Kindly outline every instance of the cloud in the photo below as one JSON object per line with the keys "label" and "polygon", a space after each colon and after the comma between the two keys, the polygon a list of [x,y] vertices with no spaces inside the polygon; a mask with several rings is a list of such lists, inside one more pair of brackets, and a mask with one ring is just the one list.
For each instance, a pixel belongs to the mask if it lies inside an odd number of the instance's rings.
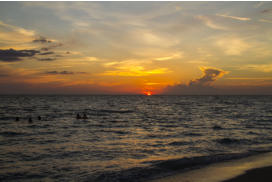
{"label": "cloud", "polygon": [[170,85],[166,87],[163,91],[163,94],[170,95],[210,95],[214,94],[217,90],[216,88],[209,86],[195,85],[191,86],[184,84],[178,84],[174,85]]}
{"label": "cloud", "polygon": [[[26,58],[34,58],[39,61],[52,61],[61,56],[55,55],[55,52],[48,50],[57,48],[63,46],[63,44],[57,41],[48,39],[43,36],[37,36],[36,32],[32,30],[28,30],[23,28],[8,24],[0,21],[0,62],[16,62],[26,60]],[[55,58],[49,58],[54,56]]]}
{"label": "cloud", "polygon": [[169,68],[163,67],[158,67],[154,68],[152,65],[150,68],[150,64],[153,63],[148,61],[150,60],[136,60],[132,59],[130,60],[107,62],[103,64],[104,67],[110,69],[110,70],[104,72],[99,74],[99,75],[108,76],[120,76],[137,77],[155,75],[164,74],[172,72]]}
{"label": "cloud", "polygon": [[265,9],[262,11],[260,12],[262,13],[266,14],[264,13],[268,13],[272,12],[272,9]]}
{"label": "cloud", "polygon": [[44,37],[40,36],[39,38],[33,40],[32,42],[35,43],[51,43],[54,41],[50,40],[49,40]]}
{"label": "cloud", "polygon": [[226,79],[231,80],[265,80],[272,81],[272,78],[266,77],[255,77],[257,78],[249,77],[229,77]]}
{"label": "cloud", "polygon": [[232,16],[221,14],[216,14],[217,16],[226,17],[224,18],[229,18],[242,21],[248,21],[252,19],[250,18],[242,17]]}
{"label": "cloud", "polygon": [[57,48],[63,46],[63,44],[62,43],[58,43],[52,44],[51,42],[51,45],[46,47],[42,47],[41,50],[44,51],[49,51],[51,49]]}
{"label": "cloud", "polygon": [[45,47],[41,48],[41,51],[49,51],[49,49]]}
{"label": "cloud", "polygon": [[15,45],[21,49],[30,49],[34,46],[29,44],[33,39],[35,35],[35,31],[29,30],[19,27],[7,24],[1,21],[0,22],[0,40],[2,48],[4,44],[5,47],[12,47]]}
{"label": "cloud", "polygon": [[62,72],[56,71],[48,71],[44,73],[46,74],[50,74],[57,75],[55,74],[69,75],[74,74],[74,72],[68,71],[60,71]]}
{"label": "cloud", "polygon": [[39,55],[50,55],[55,53],[51,51],[49,52],[40,53]]}
{"label": "cloud", "polygon": [[81,74],[86,74],[86,72],[79,72],[65,71],[48,71],[43,73],[45,74],[60,75],[66,75]]}
{"label": "cloud", "polygon": [[244,69],[242,68],[246,69],[251,69],[263,72],[272,72],[272,64],[263,64],[259,65],[255,64],[249,64],[251,65],[247,65],[243,67],[241,68]]}
{"label": "cloud", "polygon": [[253,86],[255,85],[247,86],[227,86],[223,87],[199,86],[190,87],[186,85],[182,84],[171,86],[166,87],[163,93],[163,94],[172,95],[271,95],[272,91],[272,86],[267,85],[259,86]]}
{"label": "cloud", "polygon": [[170,86],[168,86],[164,89],[164,93],[167,94],[184,94],[188,95],[201,94],[212,94],[217,92],[219,90],[211,85],[211,83],[216,81],[218,79],[224,75],[228,73],[228,72],[218,68],[208,67],[200,67],[201,72],[202,70],[203,75],[199,78],[192,80],[187,84],[189,85],[183,84],[178,84]]}
{"label": "cloud", "polygon": [[200,16],[195,17],[198,19],[202,21],[207,27],[218,30],[226,30],[227,28],[216,24],[209,18],[206,16],[198,15]]}
{"label": "cloud", "polygon": [[272,23],[272,20],[263,19],[259,19],[260,22]]}
{"label": "cloud", "polygon": [[161,68],[149,70],[144,69],[144,67],[140,66],[135,66],[131,67],[122,67],[121,69],[112,71],[107,71],[99,75],[114,76],[125,76],[134,77],[147,76],[157,74],[163,74],[171,72],[167,69],[169,68]]}
{"label": "cloud", "polygon": [[46,52],[42,52],[40,51],[45,51],[45,49],[42,50],[30,49],[16,50],[12,48],[8,49],[0,49],[0,61],[5,62],[14,62],[21,61],[25,60],[22,58],[34,58],[39,61],[52,61],[56,60],[56,57],[62,57],[62,55],[55,55],[55,57],[46,57],[49,55],[54,56],[55,52],[51,51]]}
{"label": "cloud", "polygon": [[160,57],[154,59],[157,61],[165,61],[173,59],[182,58],[183,57],[183,53],[182,52],[180,53],[176,53],[172,55],[164,57]]}
{"label": "cloud", "polygon": [[110,67],[118,65],[120,62],[115,61],[113,62],[108,62],[103,64],[103,66],[108,67]]}
{"label": "cloud", "polygon": [[86,59],[85,57],[86,61],[90,61],[90,62],[94,61],[98,61],[98,58],[94,57],[86,57]]}
{"label": "cloud", "polygon": [[265,2],[257,2],[257,4],[253,7],[257,8],[261,7],[264,3]]}
{"label": "cloud", "polygon": [[105,86],[97,84],[91,84],[93,83],[85,84],[66,85],[62,85],[58,82],[42,83],[34,83],[18,82],[15,81],[11,82],[0,82],[0,94],[85,94],[83,95],[90,94],[128,94],[132,92],[120,92],[120,86]]}
{"label": "cloud", "polygon": [[201,70],[203,74],[200,78],[193,80],[192,79],[189,83],[189,85],[205,85],[210,84],[210,83],[215,81],[219,78],[223,76],[223,75],[229,73],[227,72],[217,68],[207,67],[200,67],[200,71]]}
{"label": "cloud", "polygon": [[39,58],[36,60],[41,61],[53,61],[57,59],[55,58]]}
{"label": "cloud", "polygon": [[26,36],[33,36],[35,35],[35,31],[29,30],[19,27],[7,24],[1,21],[0,22],[0,27],[3,27],[9,30],[9,31],[13,31]]}
{"label": "cloud", "polygon": [[39,53],[40,53],[40,51],[34,50],[15,50],[11,48],[12,49],[5,49],[7,50],[1,49],[0,50],[0,61],[7,62],[12,62],[21,61],[22,59],[23,58],[28,57],[32,57]]}
{"label": "cloud", "polygon": [[226,37],[221,39],[220,39],[216,41],[216,45],[220,47],[226,55],[232,55],[230,56],[236,55],[234,56],[240,55],[249,48],[251,47],[250,45],[241,39],[239,38]]}

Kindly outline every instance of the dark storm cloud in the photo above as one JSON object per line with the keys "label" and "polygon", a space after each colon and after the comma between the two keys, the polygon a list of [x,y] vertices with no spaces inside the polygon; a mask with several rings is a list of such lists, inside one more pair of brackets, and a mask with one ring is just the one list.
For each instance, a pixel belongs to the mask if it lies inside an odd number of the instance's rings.
{"label": "dark storm cloud", "polygon": [[21,61],[22,59],[23,58],[32,57],[41,52],[37,50],[15,50],[11,48],[12,49],[0,49],[0,61],[7,62],[12,62]]}
{"label": "dark storm cloud", "polygon": [[57,59],[55,58],[39,58],[36,60],[41,61],[55,61]]}
{"label": "dark storm cloud", "polygon": [[52,41],[47,39],[44,37],[40,37],[38,38],[33,40],[32,42],[37,43],[52,43]]}
{"label": "dark storm cloud", "polygon": [[50,55],[55,53],[51,51],[52,52],[47,52],[41,53],[38,55]]}
{"label": "dark storm cloud", "polygon": [[202,77],[198,78],[199,79],[191,80],[189,83],[189,85],[196,85],[194,84],[204,85],[212,82],[217,80],[219,77],[223,76],[226,72],[222,70],[215,68],[201,68],[201,69],[203,73]]}

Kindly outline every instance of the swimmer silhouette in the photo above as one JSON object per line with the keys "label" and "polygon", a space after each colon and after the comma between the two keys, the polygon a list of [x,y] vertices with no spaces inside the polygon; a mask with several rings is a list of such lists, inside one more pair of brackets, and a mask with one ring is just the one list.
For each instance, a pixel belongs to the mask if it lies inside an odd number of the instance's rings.
{"label": "swimmer silhouette", "polygon": [[77,114],[76,119],[81,119],[81,118],[80,114]]}
{"label": "swimmer silhouette", "polygon": [[84,113],[83,118],[84,119],[88,119],[87,115]]}
{"label": "swimmer silhouette", "polygon": [[15,117],[17,118],[14,120],[19,121],[20,120],[19,117]]}
{"label": "swimmer silhouette", "polygon": [[32,119],[31,116],[28,120],[29,123],[32,123]]}
{"label": "swimmer silhouette", "polygon": [[38,120],[41,120],[41,116],[38,116]]}

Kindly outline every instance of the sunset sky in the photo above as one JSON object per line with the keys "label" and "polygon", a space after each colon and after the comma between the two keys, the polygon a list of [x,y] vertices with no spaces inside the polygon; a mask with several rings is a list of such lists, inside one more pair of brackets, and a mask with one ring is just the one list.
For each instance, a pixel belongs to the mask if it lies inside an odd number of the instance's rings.
{"label": "sunset sky", "polygon": [[267,94],[272,93],[272,2],[0,2],[0,94],[142,94],[149,91],[155,94]]}

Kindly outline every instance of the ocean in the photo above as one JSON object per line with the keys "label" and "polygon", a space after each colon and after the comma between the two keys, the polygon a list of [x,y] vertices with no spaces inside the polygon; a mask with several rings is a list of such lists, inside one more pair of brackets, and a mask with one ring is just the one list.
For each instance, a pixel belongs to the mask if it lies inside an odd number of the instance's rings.
{"label": "ocean", "polygon": [[[264,152],[272,151],[272,96],[152,96],[131,95],[125,96],[35,96],[0,96],[0,181],[134,181],[144,181],[159,176],[167,175],[183,169],[191,169],[226,160],[239,158]],[[87,119],[77,119],[76,114],[86,114]],[[28,121],[31,116],[32,122]]]}

